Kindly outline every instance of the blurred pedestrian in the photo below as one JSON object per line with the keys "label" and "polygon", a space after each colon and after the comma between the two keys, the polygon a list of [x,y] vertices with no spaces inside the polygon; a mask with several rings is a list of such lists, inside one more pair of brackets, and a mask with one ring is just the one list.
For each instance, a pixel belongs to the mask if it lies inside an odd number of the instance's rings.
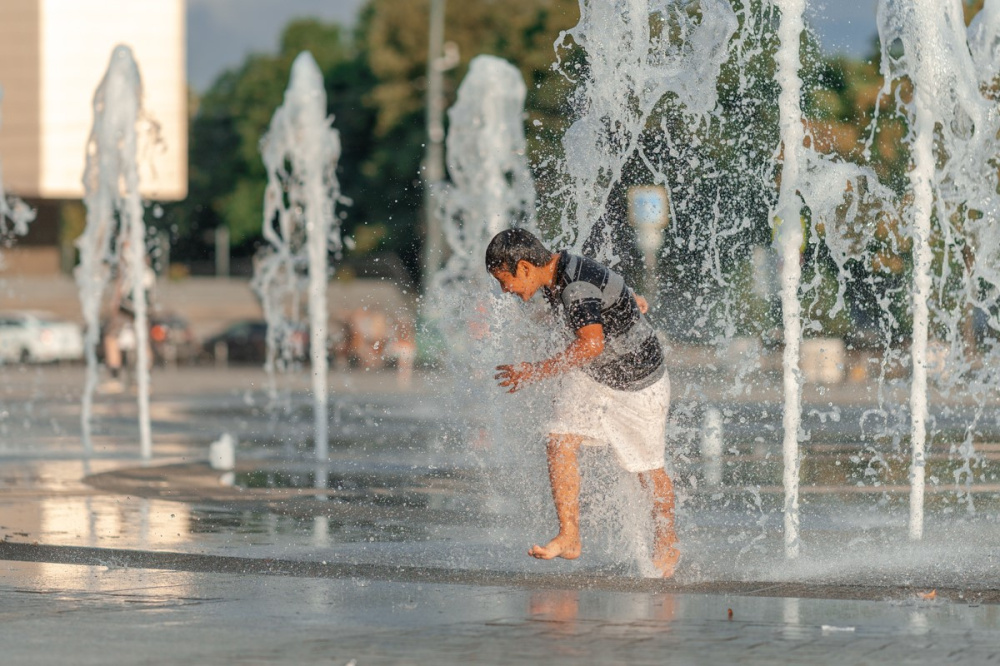
{"label": "blurred pedestrian", "polygon": [[[124,389],[124,377],[122,373],[126,353],[131,359],[136,350],[137,340],[135,328],[135,306],[132,285],[127,276],[127,271],[119,269],[112,292],[109,317],[105,326],[102,338],[105,365],[110,377],[99,387],[103,393],[121,393]],[[146,265],[143,277],[143,286],[145,293],[146,303],[149,304],[151,291],[155,283],[155,274],[150,267]],[[148,359],[152,363],[152,352],[147,335]]]}
{"label": "blurred pedestrian", "polygon": [[407,315],[396,318],[393,337],[387,348],[387,355],[395,361],[397,372],[397,382],[402,387],[408,387],[412,380],[413,370],[417,353],[415,329],[412,319]]}

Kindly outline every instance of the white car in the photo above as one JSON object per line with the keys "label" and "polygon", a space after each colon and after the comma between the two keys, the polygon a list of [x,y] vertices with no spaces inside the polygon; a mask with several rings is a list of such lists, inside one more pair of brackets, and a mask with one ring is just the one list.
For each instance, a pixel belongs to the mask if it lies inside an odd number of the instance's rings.
{"label": "white car", "polygon": [[15,311],[11,312],[0,312],[0,360],[5,361],[44,363],[49,362],[79,360],[83,358],[84,348],[82,329],[78,324],[62,320],[49,313],[36,311]]}

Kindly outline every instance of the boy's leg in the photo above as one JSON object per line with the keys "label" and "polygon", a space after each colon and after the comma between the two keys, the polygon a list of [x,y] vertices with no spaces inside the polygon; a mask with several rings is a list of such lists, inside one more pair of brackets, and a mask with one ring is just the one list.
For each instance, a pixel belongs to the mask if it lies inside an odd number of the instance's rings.
{"label": "boy's leg", "polygon": [[669,577],[673,575],[680,557],[680,552],[677,547],[677,537],[675,529],[675,498],[672,481],[663,468],[639,473],[640,484],[652,493],[653,505],[653,517],[655,529],[653,563],[663,577]]}
{"label": "boy's leg", "polygon": [[551,434],[547,446],[548,467],[553,497],[559,523],[559,534],[544,547],[535,545],[528,551],[531,556],[541,559],[551,559],[558,557],[573,559],[579,557],[581,550],[579,531],[579,504],[580,478],[578,462],[579,451],[583,438],[577,435]]}

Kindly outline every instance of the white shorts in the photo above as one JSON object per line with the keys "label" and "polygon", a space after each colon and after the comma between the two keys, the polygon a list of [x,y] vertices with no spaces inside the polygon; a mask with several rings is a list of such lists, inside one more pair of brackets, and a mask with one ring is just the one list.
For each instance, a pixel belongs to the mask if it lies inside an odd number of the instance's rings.
{"label": "white shorts", "polygon": [[559,390],[553,401],[553,416],[548,425],[547,433],[583,436],[585,446],[611,446],[624,470],[631,472],[644,472],[664,467],[666,427],[670,397],[670,381],[667,373],[653,385],[639,391],[617,390],[598,382],[578,369],[563,375]]}

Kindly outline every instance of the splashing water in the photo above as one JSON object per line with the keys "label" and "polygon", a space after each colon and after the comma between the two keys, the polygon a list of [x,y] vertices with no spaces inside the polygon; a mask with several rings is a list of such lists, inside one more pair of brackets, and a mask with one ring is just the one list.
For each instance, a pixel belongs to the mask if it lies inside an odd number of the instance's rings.
{"label": "splashing water", "polygon": [[[0,162],[0,242],[10,242],[15,236],[24,236],[28,231],[28,225],[35,219],[36,213],[19,198],[6,195],[3,183],[2,162]],[[0,106],[2,106],[3,96],[3,89],[0,85]],[[2,127],[2,116],[0,116],[0,127]],[[0,266],[2,266],[2,255],[0,255]]]}
{"label": "splashing water", "polygon": [[137,164],[137,126],[141,113],[142,85],[138,67],[129,47],[120,44],[113,51],[108,68],[93,98],[94,121],[87,147],[87,157],[83,180],[87,213],[85,230],[77,241],[81,261],[75,271],[85,324],[85,343],[87,370],[81,413],[82,435],[86,452],[92,451],[91,428],[93,396],[98,380],[96,349],[99,343],[101,303],[109,282],[114,278],[118,280],[123,294],[131,295],[134,311],[133,325],[136,341],[136,366],[141,455],[147,461],[152,454],[149,404],[149,333],[146,296],[147,257],[145,228]]}
{"label": "splashing water", "polygon": [[[927,416],[927,382],[956,399],[972,398],[972,406],[941,407],[940,415],[963,424],[962,440],[951,443],[956,491],[971,513],[973,482],[985,481],[984,460],[973,444],[1000,421],[986,408],[1000,384],[1000,318],[996,304],[1000,289],[1000,232],[996,231],[997,68],[1000,9],[991,1],[965,31],[959,5],[883,1],[879,15],[885,100],[876,104],[867,141],[837,155],[816,119],[805,116],[801,102],[809,93],[807,73],[818,71],[801,49],[803,0],[747,2],[643,2],[591,3],[583,0],[580,23],[557,40],[558,70],[578,85],[570,100],[577,117],[563,138],[560,155],[543,156],[543,168],[558,164],[560,186],[540,194],[537,225],[554,248],[569,248],[613,265],[631,240],[613,236],[623,221],[619,203],[630,185],[663,184],[670,194],[670,225],[660,262],[667,288],[654,296],[673,335],[728,350],[740,336],[771,336],[766,317],[751,326],[741,321],[748,313],[743,262],[771,244],[780,250],[783,294],[777,322],[783,335],[784,510],[786,556],[798,555],[799,448],[814,435],[844,437],[803,427],[800,346],[804,337],[843,335],[825,325],[857,316],[860,299],[869,299],[877,310],[866,322],[878,337],[858,357],[875,366],[874,408],[857,408],[859,438],[849,456],[861,485],[898,485],[899,459],[908,439],[900,426],[912,419],[911,446],[916,452],[924,427],[942,428]],[[474,96],[461,94],[452,116],[449,153],[455,187],[440,194],[454,261],[438,278],[441,291],[482,293],[481,253],[498,210],[511,201],[487,192],[495,165],[471,148],[510,131],[476,124],[458,110]],[[537,339],[544,331],[523,329],[513,348],[506,348],[519,305],[480,299],[486,314],[475,312],[476,300],[459,298],[444,312],[459,314],[447,336],[460,378],[521,356],[526,345],[545,354]],[[869,151],[881,129],[879,115],[894,107],[905,121],[912,161],[909,186],[887,185]],[[728,543],[763,553],[772,515],[764,479],[728,461],[725,485],[741,487],[760,533],[739,528]],[[735,378],[714,395],[736,402],[758,389],[753,351],[731,365]],[[542,415],[531,412],[536,399],[503,409],[524,415],[515,428],[487,414],[485,430],[521,442]],[[922,520],[922,454],[912,461],[911,526]],[[891,276],[885,256],[914,257],[915,288]],[[739,500],[705,492],[692,498],[692,508],[739,507]],[[829,411],[812,398],[809,416],[839,424],[847,412],[830,402]],[[707,399],[694,381],[674,398],[682,411]],[[503,334],[476,344],[464,329],[478,320]],[[915,312],[914,345],[905,345],[908,308],[897,305],[912,294]],[[616,500],[606,484],[599,501],[618,510],[637,499]],[[472,403],[481,404],[491,387],[464,386]],[[973,316],[988,331],[971,340],[963,332]],[[887,490],[868,509],[892,508]],[[730,405],[721,411],[728,427],[739,410]],[[767,424],[752,446],[770,444]],[[517,464],[491,452],[486,463]],[[908,93],[922,85],[932,99]],[[911,387],[909,408],[899,399]]]}
{"label": "splashing water", "polygon": [[[452,181],[435,192],[439,217],[451,253],[444,267],[434,275],[425,313],[448,342],[446,362],[452,375],[463,379],[455,388],[454,401],[475,415],[465,435],[490,484],[489,503],[492,510],[513,516],[535,515],[545,509],[540,502],[530,503],[546,495],[544,478],[534,472],[545,469],[534,429],[539,427],[532,401],[524,394],[502,395],[492,379],[494,366],[514,360],[517,350],[538,342],[530,336],[542,333],[529,322],[524,328],[524,314],[515,299],[501,298],[484,265],[486,247],[494,235],[504,229],[516,226],[535,231],[534,184],[527,164],[523,117],[526,89],[519,70],[493,55],[475,57],[458,91],[456,103],[449,109],[449,129],[446,143],[448,171]],[[509,488],[532,486],[535,491],[510,497]]]}
{"label": "splashing water", "polygon": [[335,170],[340,154],[339,133],[331,127],[322,73],[310,53],[302,52],[294,61],[283,104],[276,110],[261,144],[262,158],[268,173],[268,185],[265,193],[263,235],[268,245],[257,257],[252,285],[261,302],[268,325],[266,367],[272,401],[277,398],[276,371],[290,366],[295,351],[293,333],[302,321],[300,294],[305,286],[307,293],[311,370],[313,381],[314,436],[317,465],[316,487],[326,487],[328,454],[328,336],[327,288],[330,272],[328,257],[330,252],[339,253],[343,247],[333,207],[341,200]]}
{"label": "splashing water", "polygon": [[[922,538],[925,455],[928,423],[928,371],[931,349],[936,339],[948,347],[946,362],[953,371],[937,377],[944,390],[960,388],[976,396],[978,408],[961,449],[967,470],[973,452],[971,438],[982,415],[984,399],[996,384],[995,345],[987,351],[981,368],[973,368],[967,359],[975,352],[976,341],[962,338],[963,321],[977,310],[987,315],[988,326],[996,331],[997,319],[987,293],[998,288],[996,214],[1000,212],[995,154],[1000,122],[995,95],[998,28],[997,3],[988,2],[975,22],[966,30],[960,3],[919,1],[908,3],[884,0],[879,3],[878,24],[882,48],[883,95],[890,95],[897,85],[896,99],[910,127],[906,140],[913,154],[909,177],[914,199],[904,211],[914,245],[912,379],[910,404],[911,418],[911,466],[910,537]],[[906,80],[914,87],[909,101],[898,92],[901,81]]]}
{"label": "splashing water", "polygon": [[[439,217],[451,254],[446,264],[433,278],[429,313],[448,339],[465,340],[469,337],[468,326],[486,315],[483,300],[494,284],[484,265],[486,247],[495,234],[516,225],[534,231],[534,184],[528,168],[523,123],[525,87],[519,71],[501,59],[490,56],[479,56],[471,62],[469,71],[458,91],[457,100],[448,113],[450,124],[446,143],[448,172],[452,180],[436,193]],[[460,361],[453,349],[450,359],[465,366],[466,360]]]}
{"label": "splashing water", "polygon": [[[696,125],[716,106],[718,72],[728,57],[727,45],[738,28],[737,18],[728,3],[721,0],[702,1],[700,16],[669,0],[630,0],[626,2],[596,2],[580,0],[580,21],[574,28],[561,34],[555,45],[557,53],[571,49],[571,42],[586,52],[586,64],[573,59],[556,63],[563,75],[578,84],[570,103],[580,114],[563,136],[565,189],[546,205],[559,209],[560,225],[554,246],[580,252],[590,247],[595,257],[613,266],[618,260],[610,243],[605,212],[614,187],[619,186],[628,163],[638,158],[652,173],[653,183],[668,184],[668,175],[656,164],[658,151],[648,152],[643,136],[667,96]],[[604,238],[594,237],[595,228]]]}
{"label": "splashing water", "polygon": [[[728,296],[734,283],[730,263],[747,254],[760,235],[759,223],[773,207],[774,162],[765,158],[776,146],[763,121],[776,108],[768,69],[774,19],[770,4],[713,2],[660,1],[656,2],[581,3],[581,22],[556,41],[559,71],[577,86],[569,101],[577,117],[562,139],[562,154],[547,157],[558,162],[560,186],[544,193],[539,210],[541,228],[557,227],[552,245],[591,255],[629,277],[629,264],[616,254],[633,242],[624,233],[626,192],[634,185],[663,185],[669,194],[668,241],[660,251],[660,294],[649,293],[663,308],[652,314],[677,339],[712,343],[725,355],[737,331],[741,298]],[[739,364],[735,386],[741,389],[752,362]]]}

